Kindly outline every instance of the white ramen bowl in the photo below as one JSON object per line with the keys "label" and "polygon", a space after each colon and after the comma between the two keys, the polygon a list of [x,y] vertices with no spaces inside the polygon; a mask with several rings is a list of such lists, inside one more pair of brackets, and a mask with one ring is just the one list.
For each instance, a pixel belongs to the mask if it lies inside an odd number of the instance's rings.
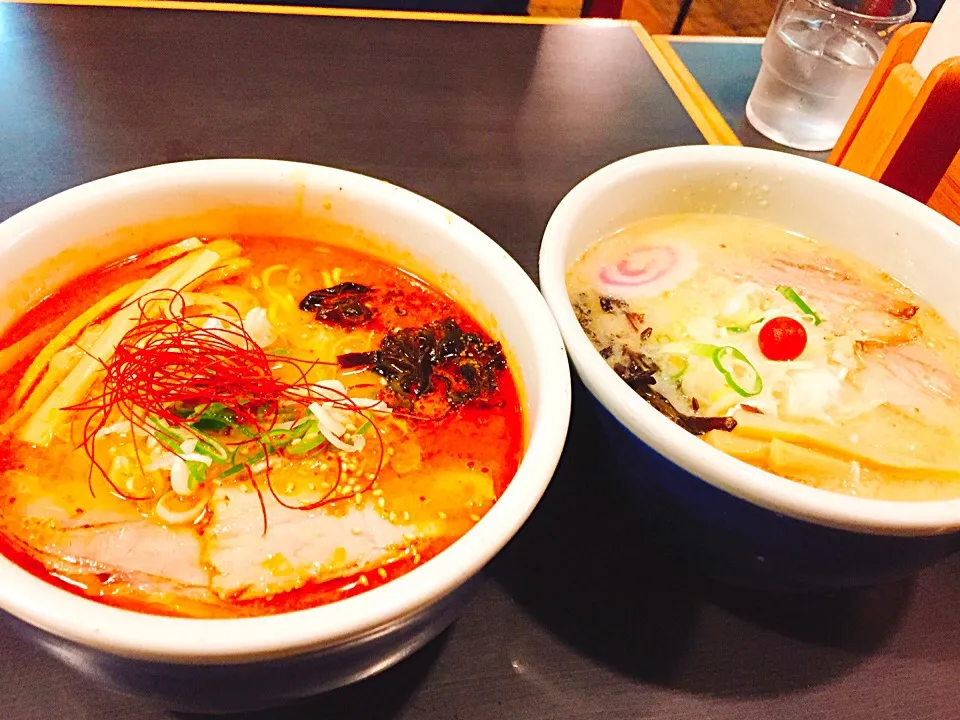
{"label": "white ramen bowl", "polygon": [[903,282],[936,308],[956,328],[960,328],[960,290],[955,273],[960,264],[960,228],[923,204],[867,178],[815,161],[778,152],[738,147],[692,146],[653,151],[623,159],[584,179],[559,203],[546,228],[540,254],[540,287],[556,318],[576,370],[601,409],[599,413],[629,489],[637,496],[639,510],[656,518],[714,574],[747,583],[789,588],[866,584],[910,574],[954,551],[960,537],[960,501],[898,502],[851,497],[814,488],[763,471],[727,455],[681,429],[636,395],[605,362],[578,324],[567,293],[564,273],[590,244],[631,223],[657,215],[686,212],[731,213],[762,219],[851,251]]}
{"label": "white ramen bowl", "polygon": [[435,558],[383,586],[332,604],[287,614],[243,619],[197,620],[141,614],[103,605],[58,589],[0,555],[0,607],[16,627],[70,665],[116,689],[150,698],[174,710],[223,711],[269,706],[355,681],[388,667],[427,642],[454,619],[468,597],[469,582],[514,535],[537,504],[552,475],[565,440],[570,412],[570,382],[567,358],[554,321],[531,280],[503,249],[471,224],[422,197],[379,180],[332,168],[272,160],[205,160],[144,168],[91,182],[42,201],[0,224],[0,328],[6,327],[24,307],[68,279],[105,262],[134,246],[143,247],[189,235],[272,234],[315,238],[325,222],[348,224],[385,242],[357,236],[354,246],[377,254],[389,249],[388,259],[433,281],[469,308],[504,345],[525,399],[528,438],[525,453],[513,481],[486,516],[471,530]]}

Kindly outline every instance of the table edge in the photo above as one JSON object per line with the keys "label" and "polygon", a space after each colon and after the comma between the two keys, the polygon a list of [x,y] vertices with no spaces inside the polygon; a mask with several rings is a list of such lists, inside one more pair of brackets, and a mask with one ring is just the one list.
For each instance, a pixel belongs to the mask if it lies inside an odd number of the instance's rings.
{"label": "table edge", "polygon": [[[671,43],[678,36],[658,35],[651,38],[651,42],[667,67],[661,71],[670,83],[667,73],[674,77],[680,88],[675,88],[675,92],[690,116],[699,127],[698,116],[706,126],[700,128],[709,144],[720,145],[742,145],[741,141],[726,120],[672,47]],[[687,98],[686,102],[681,96],[681,92]],[[707,40],[704,42],[717,42],[714,40]]]}
{"label": "table edge", "polygon": [[542,25],[569,25],[573,24],[589,26],[630,27],[637,23],[631,20],[604,18],[579,18],[540,16],[536,17],[504,15],[361,9],[305,6],[284,6],[265,4],[245,4],[230,2],[208,2],[192,0],[0,0],[0,4],[68,6],[176,10],[332,17],[479,23]]}
{"label": "table edge", "polygon": [[705,43],[728,44],[762,44],[765,37],[757,36],[729,36],[707,35],[673,35],[661,34],[654,37],[659,38],[664,38],[670,43]]}

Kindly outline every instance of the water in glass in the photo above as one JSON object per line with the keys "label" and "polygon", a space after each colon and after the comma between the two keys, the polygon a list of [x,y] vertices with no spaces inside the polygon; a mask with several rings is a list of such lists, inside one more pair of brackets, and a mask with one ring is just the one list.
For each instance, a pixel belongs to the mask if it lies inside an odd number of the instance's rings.
{"label": "water in glass", "polygon": [[747,105],[747,115],[752,125],[765,135],[784,145],[810,151],[830,149],[836,142],[884,49],[885,43],[872,32],[862,30],[855,25],[841,24],[822,14],[805,14],[799,10],[777,19],[763,45],[761,70]]}

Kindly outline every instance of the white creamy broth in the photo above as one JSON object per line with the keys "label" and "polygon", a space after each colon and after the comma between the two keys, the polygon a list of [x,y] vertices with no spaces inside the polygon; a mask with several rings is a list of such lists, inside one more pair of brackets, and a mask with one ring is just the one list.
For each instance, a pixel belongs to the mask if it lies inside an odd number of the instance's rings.
{"label": "white creamy broth", "polygon": [[582,326],[606,360],[630,386],[676,423],[736,457],[781,475],[833,491],[878,498],[920,500],[960,496],[960,348],[955,333],[933,309],[893,278],[845,251],[764,221],[729,215],[685,214],[656,217],[636,223],[591,245],[567,272],[567,289]]}

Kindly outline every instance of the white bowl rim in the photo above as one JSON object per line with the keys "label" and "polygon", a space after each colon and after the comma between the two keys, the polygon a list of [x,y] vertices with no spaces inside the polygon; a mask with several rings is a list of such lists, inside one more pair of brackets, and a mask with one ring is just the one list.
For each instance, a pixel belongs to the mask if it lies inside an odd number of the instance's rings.
{"label": "white bowl rim", "polygon": [[952,533],[960,529],[960,499],[914,502],[881,500],[848,496],[804,485],[751,466],[701,441],[671,422],[630,390],[597,352],[577,321],[566,290],[564,253],[567,237],[566,232],[582,208],[632,175],[662,169],[702,168],[706,165],[732,171],[774,165],[782,172],[808,175],[811,181],[836,186],[839,191],[871,196],[902,214],[916,218],[917,223],[960,246],[960,228],[929,207],[878,182],[825,163],[779,151],[735,146],[684,146],[645,152],[616,161],[585,178],[561,200],[548,222],[541,246],[539,262],[540,288],[558,323],[572,360],[584,384],[618,421],[655,451],[702,480],[730,494],[776,513],[829,527],[867,534],[917,536]]}
{"label": "white bowl rim", "polygon": [[538,421],[529,427],[528,445],[514,479],[494,506],[471,530],[434,558],[391,582],[358,595],[326,605],[279,615],[231,619],[195,619],[152,615],[112,607],[73,594],[36,577],[0,554],[0,609],[44,631],[82,645],[119,656],[150,661],[193,664],[211,664],[253,662],[334,647],[373,632],[388,631],[392,623],[408,618],[455,590],[484,567],[518,531],[538,503],[551,478],[565,442],[571,407],[570,371],[564,344],[554,321],[535,284],[511,256],[483,232],[449,210],[417,194],[381,180],[345,170],[299,162],[264,159],[204,159],[144,167],[101,178],[64,191],[27,208],[0,223],[0,256],[25,233],[44,223],[44,218],[105,198],[119,190],[174,186],[186,176],[214,186],[219,179],[247,178],[261,183],[265,175],[283,177],[294,172],[303,182],[334,186],[347,193],[396,194],[412,212],[447,227],[450,237],[459,240],[458,252],[469,252],[496,266],[505,292],[522,308],[527,330],[538,339],[528,372],[560,381],[541,394],[535,409]]}

